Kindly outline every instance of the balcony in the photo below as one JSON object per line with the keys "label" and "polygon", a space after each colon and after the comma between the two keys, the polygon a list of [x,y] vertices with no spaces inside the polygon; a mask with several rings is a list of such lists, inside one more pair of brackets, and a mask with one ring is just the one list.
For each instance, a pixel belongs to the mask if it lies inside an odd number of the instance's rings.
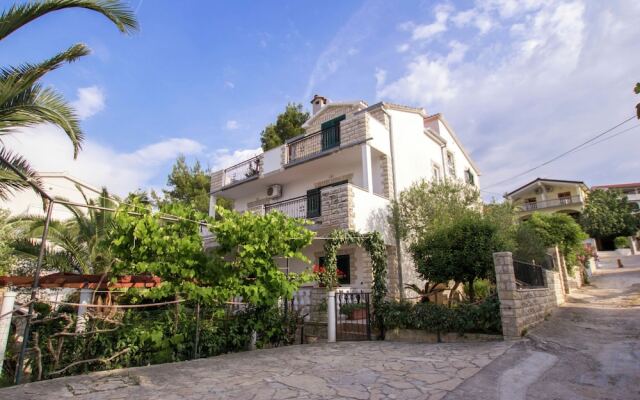
{"label": "balcony", "polygon": [[264,212],[267,213],[274,211],[279,211],[290,217],[296,218],[311,219],[319,217],[321,214],[321,195],[320,191],[315,191],[313,193],[285,200],[274,203],[268,204],[264,206]]}
{"label": "balcony", "polygon": [[340,125],[336,125],[317,132],[295,139],[287,143],[287,164],[295,163],[301,161],[312,158],[312,157],[340,146]]}
{"label": "balcony", "polygon": [[567,206],[574,205],[579,205],[583,203],[581,196],[573,196],[569,197],[548,200],[526,203],[520,205],[521,211],[533,211],[550,208]]}
{"label": "balcony", "polygon": [[227,168],[223,170],[222,178],[222,185],[223,187],[235,184],[236,183],[257,178],[262,171],[263,159],[263,155],[259,155]]}

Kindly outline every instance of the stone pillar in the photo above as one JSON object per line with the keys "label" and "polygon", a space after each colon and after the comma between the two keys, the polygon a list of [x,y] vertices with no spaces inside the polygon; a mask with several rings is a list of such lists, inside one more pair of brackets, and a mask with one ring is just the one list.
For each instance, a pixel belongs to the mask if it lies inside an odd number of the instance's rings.
{"label": "stone pillar", "polygon": [[[86,328],[87,317],[86,314],[88,307],[82,305],[78,307],[76,328],[76,332],[83,332]],[[86,304],[90,304],[93,290],[86,288],[80,289],[80,298],[79,303],[84,305]]]}
{"label": "stone pillar", "polygon": [[362,160],[362,178],[364,187],[369,193],[373,193],[373,179],[372,174],[371,153],[371,149],[367,143],[361,144]]}
{"label": "stone pillar", "polygon": [[[552,256],[554,265],[558,273],[558,284],[563,294],[564,293],[568,293],[568,282],[566,278],[566,274],[564,275],[562,274],[563,268],[563,263],[561,259],[561,255],[557,246],[555,246],[547,249],[547,253]],[[561,302],[565,301],[564,295]]]}
{"label": "stone pillar", "polygon": [[628,237],[630,251],[632,256],[638,254],[638,249],[636,245],[636,241],[635,241],[633,236],[629,236],[631,237]]}
{"label": "stone pillar", "polygon": [[12,315],[16,294],[16,292],[8,291],[4,291],[2,298],[2,302],[0,308],[0,377],[2,374],[2,366],[3,364],[11,326]]}
{"label": "stone pillar", "polygon": [[505,339],[516,339],[520,337],[520,333],[518,327],[518,298],[516,282],[514,273],[512,252],[499,252],[493,254],[496,276],[496,284],[500,303],[500,307],[503,335]]}
{"label": "stone pillar", "polygon": [[335,291],[334,290],[327,292],[327,342],[331,343],[336,342],[336,316],[335,295]]}
{"label": "stone pillar", "polygon": [[211,195],[210,197],[209,208],[209,214],[210,216],[215,218],[216,214],[216,208],[217,198],[215,195]]}
{"label": "stone pillar", "polygon": [[560,261],[559,266],[559,270],[561,277],[563,281],[564,289],[566,294],[570,294],[570,288],[568,272],[566,265],[566,261],[564,255],[560,252],[558,250],[558,256]]}

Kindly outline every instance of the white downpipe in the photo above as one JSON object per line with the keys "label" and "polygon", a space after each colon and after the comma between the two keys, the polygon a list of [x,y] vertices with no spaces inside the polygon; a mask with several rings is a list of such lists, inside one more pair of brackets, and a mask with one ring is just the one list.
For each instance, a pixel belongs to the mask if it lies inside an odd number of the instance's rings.
{"label": "white downpipe", "polygon": [[12,315],[16,294],[16,292],[6,291],[2,297],[2,303],[0,309],[0,377],[2,374],[2,369],[1,367],[3,364],[7,345],[11,326]]}
{"label": "white downpipe", "polygon": [[371,158],[371,150],[368,144],[364,143],[362,146],[362,161],[363,185],[369,193],[373,193],[373,186]]}
{"label": "white downpipe", "polygon": [[[81,332],[85,331],[87,319],[86,314],[88,307],[84,306],[79,306],[77,314],[76,332]],[[93,290],[84,288],[80,290],[80,297],[79,304],[90,304]]]}
{"label": "white downpipe", "polygon": [[327,340],[330,343],[336,342],[336,318],[335,295],[335,291],[329,291],[327,294]]}

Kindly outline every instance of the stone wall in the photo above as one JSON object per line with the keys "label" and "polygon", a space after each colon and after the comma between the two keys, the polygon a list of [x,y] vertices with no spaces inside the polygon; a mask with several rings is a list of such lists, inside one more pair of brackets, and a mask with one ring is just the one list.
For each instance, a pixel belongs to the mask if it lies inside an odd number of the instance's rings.
{"label": "stone wall", "polygon": [[351,185],[343,185],[325,188],[321,190],[321,216],[319,220],[324,228],[327,227],[343,229],[348,229],[354,225],[354,215],[353,192]]}
{"label": "stone wall", "polygon": [[340,122],[340,147],[348,146],[350,144],[361,142],[366,139],[368,130],[368,121],[366,113],[364,113],[355,115]]}
{"label": "stone wall", "polygon": [[211,175],[211,190],[213,191],[218,190],[222,188],[224,175],[224,170],[218,170],[220,171],[213,172]]}
{"label": "stone wall", "polygon": [[507,339],[519,338],[529,328],[543,321],[552,310],[564,301],[560,273],[543,269],[544,273],[545,287],[537,288],[518,288],[515,280],[512,254],[507,252],[494,253],[494,261],[496,273],[496,284],[500,301],[503,336]]}
{"label": "stone wall", "polygon": [[355,105],[335,106],[327,105],[325,110],[320,111],[323,112],[315,118],[310,125],[305,128],[305,133],[310,134],[321,130],[321,124],[342,115],[353,113],[359,109]]}

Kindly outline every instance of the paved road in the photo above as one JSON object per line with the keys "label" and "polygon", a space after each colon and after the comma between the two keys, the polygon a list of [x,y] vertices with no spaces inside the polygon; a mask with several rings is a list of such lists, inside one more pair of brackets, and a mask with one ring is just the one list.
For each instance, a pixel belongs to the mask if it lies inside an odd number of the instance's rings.
{"label": "paved road", "polygon": [[499,341],[483,343],[430,345],[383,342],[344,342],[330,345],[324,344],[297,346],[233,354],[188,362],[168,364],[52,380],[1,390],[0,399],[59,399],[68,398],[93,400],[114,399],[236,399],[240,400],[279,399],[440,399],[465,380],[505,352],[512,344]]}
{"label": "paved road", "polygon": [[590,285],[572,295],[567,304],[557,310],[550,319],[531,331],[527,340],[517,343],[495,361],[446,396],[446,400],[471,399],[483,400],[494,399],[546,399],[640,399],[640,256],[622,258],[625,269],[616,269],[616,259],[604,260]]}

